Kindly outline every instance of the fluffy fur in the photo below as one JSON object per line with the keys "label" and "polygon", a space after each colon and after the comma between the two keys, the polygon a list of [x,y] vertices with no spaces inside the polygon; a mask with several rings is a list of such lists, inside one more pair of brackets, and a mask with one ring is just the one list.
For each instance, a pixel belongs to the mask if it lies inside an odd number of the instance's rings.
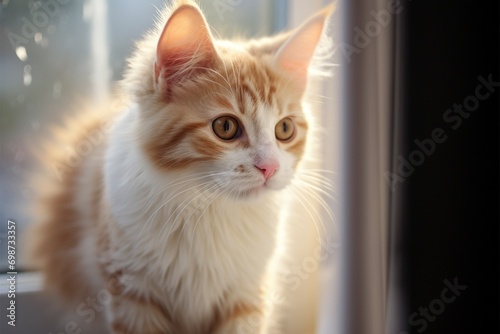
{"label": "fluffy fur", "polygon": [[[73,164],[65,153],[52,154],[48,159],[51,170],[56,172],[58,179],[44,189],[53,189],[40,200],[42,221],[35,227],[34,253],[46,278],[47,287],[57,292],[64,300],[79,302],[105,288],[111,299],[106,308],[106,317],[111,333],[267,333],[280,332],[269,296],[275,271],[284,193],[292,182],[306,151],[312,124],[304,108],[311,62],[331,7],[316,15],[298,30],[271,38],[238,43],[214,39],[195,2],[185,0],[176,2],[164,10],[155,30],[139,43],[129,63],[122,86],[129,103],[119,114],[101,111],[94,116],[86,114],[76,127],[68,127],[67,133],[72,135],[63,139],[72,149]],[[241,130],[233,140],[223,140],[214,133],[213,121],[224,115],[236,118]],[[282,119],[290,119],[294,127],[293,137],[283,141],[276,139],[275,128]],[[83,150],[84,143],[88,143],[89,149]],[[275,173],[266,173],[271,167]]]}

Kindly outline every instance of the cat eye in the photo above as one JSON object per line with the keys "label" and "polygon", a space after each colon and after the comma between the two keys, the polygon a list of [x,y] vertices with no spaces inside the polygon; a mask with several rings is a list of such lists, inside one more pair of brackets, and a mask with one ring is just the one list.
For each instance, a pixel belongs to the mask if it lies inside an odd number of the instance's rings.
{"label": "cat eye", "polygon": [[285,118],[278,122],[275,128],[275,135],[278,140],[282,141],[286,141],[290,139],[293,135],[295,131],[295,127],[293,121],[289,118]]}
{"label": "cat eye", "polygon": [[230,140],[235,138],[239,134],[240,130],[238,122],[235,117],[227,116],[223,116],[214,120],[212,127],[215,134],[220,138],[224,140]]}

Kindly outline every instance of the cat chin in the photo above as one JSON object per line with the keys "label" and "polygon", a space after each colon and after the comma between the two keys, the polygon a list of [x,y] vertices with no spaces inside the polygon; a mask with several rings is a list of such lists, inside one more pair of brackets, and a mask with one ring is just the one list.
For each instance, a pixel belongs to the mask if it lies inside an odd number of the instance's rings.
{"label": "cat chin", "polygon": [[271,196],[275,195],[275,194],[284,189],[286,186],[271,185],[263,184],[258,186],[247,189],[240,190],[237,192],[232,192],[229,196],[236,201],[252,201],[250,202],[256,201],[265,200]]}
{"label": "cat chin", "polygon": [[238,194],[239,198],[250,199],[258,199],[265,195],[265,194],[269,192],[269,190],[265,185],[261,185],[250,189],[242,191]]}
{"label": "cat chin", "polygon": [[235,203],[249,203],[262,202],[266,201],[266,200],[273,191],[271,191],[267,189],[261,189],[263,190],[258,190],[244,191],[240,192],[237,194],[233,194],[231,195],[232,199]]}

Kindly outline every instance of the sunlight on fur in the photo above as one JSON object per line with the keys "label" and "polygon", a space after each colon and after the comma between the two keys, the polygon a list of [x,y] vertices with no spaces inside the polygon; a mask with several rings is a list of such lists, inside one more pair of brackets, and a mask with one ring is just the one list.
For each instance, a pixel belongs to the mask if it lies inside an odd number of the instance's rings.
{"label": "sunlight on fur", "polygon": [[[282,283],[288,264],[288,230],[293,226],[312,224],[318,241],[325,238],[325,223],[331,224],[335,219],[324,198],[336,196],[328,172],[320,169],[318,151],[318,124],[309,107],[319,98],[312,89],[312,80],[330,73],[331,45],[326,33],[333,6],[326,7],[295,30],[260,39],[235,42],[215,38],[197,4],[190,0],[179,0],[164,9],[153,30],[137,44],[112,106],[84,112],[60,132],[42,154],[48,173],[39,173],[35,181],[43,191],[37,204],[37,223],[31,232],[33,258],[44,275],[46,288],[65,305],[75,305],[104,289],[109,294],[110,302],[106,304],[105,319],[109,333],[285,333],[280,323],[287,313],[287,292]],[[323,222],[321,211],[327,212],[332,222]],[[68,148],[73,154],[68,160]],[[88,143],[84,152],[82,142]]]}

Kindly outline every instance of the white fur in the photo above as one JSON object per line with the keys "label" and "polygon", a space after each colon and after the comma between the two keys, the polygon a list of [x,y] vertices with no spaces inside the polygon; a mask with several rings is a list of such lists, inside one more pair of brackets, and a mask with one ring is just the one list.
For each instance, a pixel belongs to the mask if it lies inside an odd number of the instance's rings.
{"label": "white fur", "polygon": [[[266,269],[275,249],[280,210],[275,192],[268,190],[252,202],[230,198],[230,192],[216,192],[202,193],[208,187],[224,184],[221,177],[197,177],[188,171],[175,173],[160,172],[153,168],[134,138],[133,129],[138,116],[138,108],[134,107],[123,115],[112,130],[105,159],[105,193],[112,214],[125,234],[112,256],[115,265],[119,268],[128,268],[128,275],[136,276],[134,288],[142,289],[146,295],[165,296],[165,303],[183,317],[183,321],[190,324],[197,323],[204,324],[199,319],[210,319],[215,304],[222,310],[228,309],[237,302],[255,305],[261,287],[264,283]],[[223,161],[240,161],[245,160],[234,155]],[[210,182],[206,187],[200,186],[201,181]]]}

